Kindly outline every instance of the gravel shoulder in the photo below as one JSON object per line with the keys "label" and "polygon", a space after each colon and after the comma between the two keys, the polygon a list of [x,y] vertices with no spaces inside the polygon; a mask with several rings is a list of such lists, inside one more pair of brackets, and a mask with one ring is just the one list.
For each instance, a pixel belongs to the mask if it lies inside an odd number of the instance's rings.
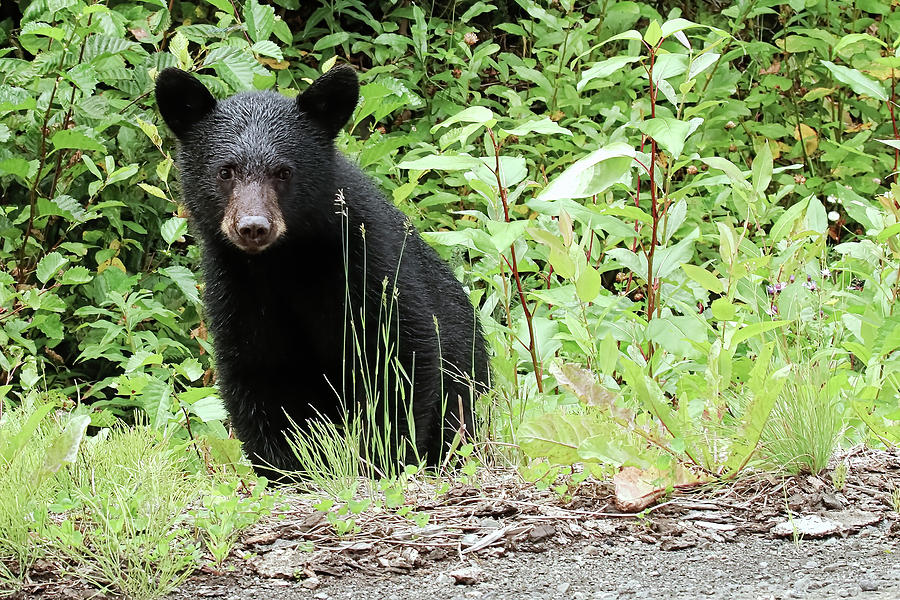
{"label": "gravel shoulder", "polygon": [[[405,575],[390,573],[366,575],[359,572],[343,577],[320,577],[315,590],[306,582],[269,579],[256,576],[226,576],[188,583],[172,600],[207,598],[287,600],[297,598],[313,598],[319,600],[405,600],[423,598],[438,600],[468,600],[567,599],[578,600],[673,599],[752,600],[791,598],[828,599],[849,597],[867,600],[895,600],[900,597],[900,549],[896,538],[890,539],[876,527],[852,537],[794,542],[757,536],[733,543],[712,543],[682,550],[666,551],[640,540],[574,544],[554,547],[540,553],[512,553],[500,558],[444,561]],[[477,582],[469,585],[458,584],[449,573],[465,567],[476,573]]]}

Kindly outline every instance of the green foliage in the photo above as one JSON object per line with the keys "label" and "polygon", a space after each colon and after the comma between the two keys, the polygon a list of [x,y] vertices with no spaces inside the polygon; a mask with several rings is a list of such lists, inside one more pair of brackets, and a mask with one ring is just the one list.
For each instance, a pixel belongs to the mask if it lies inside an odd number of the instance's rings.
{"label": "green foliage", "polygon": [[[239,90],[272,88],[291,95],[340,59],[361,66],[361,102],[340,145],[380,182],[466,283],[492,348],[496,387],[478,407],[485,433],[507,458],[544,461],[522,468],[528,478],[548,484],[573,461],[600,475],[629,467],[670,477],[663,486],[688,484],[683,467],[702,477],[729,477],[767,457],[783,467],[812,448],[824,449],[838,419],[842,441],[895,445],[900,441],[900,322],[894,308],[900,293],[900,188],[894,183],[900,152],[895,110],[900,18],[887,1],[778,3],[741,0],[712,15],[699,5],[694,23],[645,3],[519,1],[512,7],[463,0],[444,12],[389,0],[316,3],[211,0],[203,3],[29,3],[21,20],[0,28],[13,44],[0,51],[0,413],[11,405],[27,405],[34,416],[0,441],[0,458],[31,475],[42,468],[46,445],[61,440],[42,482],[72,468],[66,461],[82,439],[84,419],[51,434],[42,429],[52,410],[34,400],[45,395],[101,428],[138,413],[173,444],[193,443],[192,469],[213,458],[241,467],[215,388],[196,275],[198,255],[173,183],[172,140],[160,126],[150,96],[154,74],[168,65],[192,69],[219,98]],[[808,436],[776,430],[798,412],[825,416]],[[774,449],[784,436],[802,445],[784,454]],[[815,385],[791,377],[822,368]],[[223,530],[214,560],[227,551],[229,534]],[[806,466],[820,468],[824,453]]]}

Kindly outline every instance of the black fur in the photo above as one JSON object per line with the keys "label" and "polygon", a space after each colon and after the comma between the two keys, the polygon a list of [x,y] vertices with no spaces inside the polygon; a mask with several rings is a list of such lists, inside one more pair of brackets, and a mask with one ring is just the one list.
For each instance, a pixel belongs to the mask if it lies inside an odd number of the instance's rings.
{"label": "black fur", "polygon": [[[416,449],[431,465],[437,464],[462,421],[470,435],[473,431],[471,382],[481,390],[489,378],[488,358],[479,325],[466,294],[445,263],[374,186],[372,181],[334,148],[333,138],[350,117],[358,98],[358,81],[351,67],[336,67],[321,77],[295,101],[273,92],[243,93],[216,103],[195,78],[177,69],[166,69],[157,78],[156,93],[161,115],[180,140],[179,161],[185,204],[203,244],[204,298],[214,342],[219,386],[236,432],[254,463],[290,470],[299,467],[282,434],[288,425],[285,413],[301,426],[319,413],[329,419],[341,419],[341,396],[351,409],[365,398],[358,381],[355,388],[350,376],[361,369],[348,324],[366,328],[359,336],[368,369],[377,368],[376,356],[385,356],[382,330],[384,279],[389,305],[395,282],[397,291],[389,336],[405,372],[413,379],[412,406]],[[241,200],[227,184],[252,182],[276,193],[285,233],[259,253],[241,250],[222,230],[225,211]],[[388,402],[394,447],[408,432],[404,411]],[[223,181],[222,167],[233,168],[233,177]],[[409,399],[409,382],[401,376],[400,383]],[[383,385],[380,379],[375,385],[382,400]],[[335,203],[340,191],[344,205]]]}

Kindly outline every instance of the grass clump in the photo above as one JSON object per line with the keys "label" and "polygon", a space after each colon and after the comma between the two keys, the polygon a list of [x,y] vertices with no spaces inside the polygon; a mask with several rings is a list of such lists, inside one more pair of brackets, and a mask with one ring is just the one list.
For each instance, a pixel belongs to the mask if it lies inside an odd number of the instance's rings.
{"label": "grass clump", "polygon": [[29,566],[41,557],[59,566],[62,576],[84,581],[108,594],[138,600],[150,600],[168,595],[201,564],[207,554],[219,565],[228,555],[239,533],[273,508],[276,496],[265,492],[266,480],[259,479],[248,495],[242,492],[248,486],[240,480],[193,469],[185,445],[145,425],[104,429],[92,437],[85,437],[89,416],[60,411],[51,403],[6,411],[0,421],[0,515],[0,597],[20,590]]}
{"label": "grass clump", "polygon": [[837,447],[843,431],[843,413],[839,399],[828,389],[826,376],[820,367],[811,365],[794,369],[795,376],[787,381],[775,404],[761,436],[760,447],[764,463],[767,467],[786,471],[792,474],[807,473],[817,474],[826,468],[829,460]]}

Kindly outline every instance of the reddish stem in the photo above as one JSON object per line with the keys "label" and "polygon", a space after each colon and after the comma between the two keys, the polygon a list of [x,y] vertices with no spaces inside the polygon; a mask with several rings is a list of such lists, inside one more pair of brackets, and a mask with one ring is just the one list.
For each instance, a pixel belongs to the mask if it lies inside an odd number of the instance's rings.
{"label": "reddish stem", "polygon": [[[528,306],[518,268],[515,244],[510,245],[510,267],[516,286],[519,298],[526,320],[529,336],[528,350],[531,357],[535,372],[538,391],[543,394],[542,373],[541,365],[537,357],[536,342],[533,325],[533,315]],[[505,222],[510,223],[507,189],[502,184],[499,150],[500,146],[492,129],[488,129],[495,153],[495,163],[494,174],[497,182],[500,198],[503,206]]]}

